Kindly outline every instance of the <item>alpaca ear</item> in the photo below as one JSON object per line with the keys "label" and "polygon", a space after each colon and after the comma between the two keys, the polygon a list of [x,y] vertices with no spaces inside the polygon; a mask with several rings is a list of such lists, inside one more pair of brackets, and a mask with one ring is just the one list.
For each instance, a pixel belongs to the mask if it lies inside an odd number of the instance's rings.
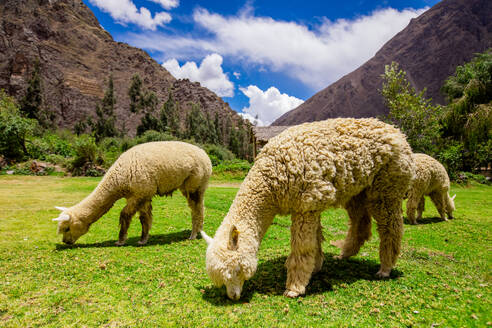
{"label": "alpaca ear", "polygon": [[452,196],[451,199],[451,200],[455,201],[454,200],[456,196],[456,194]]}
{"label": "alpaca ear", "polygon": [[61,222],[68,221],[70,220],[70,216],[67,214],[62,213],[58,218],[55,218],[51,220],[54,221]]}
{"label": "alpaca ear", "polygon": [[62,212],[68,209],[66,207],[62,207],[56,206],[54,207]]}
{"label": "alpaca ear", "polygon": [[209,237],[203,230],[199,232],[201,233],[203,239],[206,241],[207,245],[211,245],[213,241],[213,238]]}
{"label": "alpaca ear", "polygon": [[231,229],[229,238],[228,247],[229,250],[233,250],[234,251],[238,249],[238,238],[240,233],[238,229],[233,225]]}

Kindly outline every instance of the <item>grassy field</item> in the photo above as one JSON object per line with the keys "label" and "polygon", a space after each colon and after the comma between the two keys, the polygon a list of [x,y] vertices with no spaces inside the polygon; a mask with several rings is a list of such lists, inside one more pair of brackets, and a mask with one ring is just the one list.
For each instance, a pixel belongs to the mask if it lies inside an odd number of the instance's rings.
{"label": "grassy field", "polygon": [[[140,230],[138,218],[131,225],[127,247],[114,247],[118,232],[118,215],[125,202],[121,200],[72,247],[63,246],[51,219],[59,215],[54,206],[70,206],[85,197],[100,180],[95,178],[80,178],[0,176],[0,327],[114,327],[205,326],[312,327],[319,326],[352,327],[483,327],[492,325],[491,274],[492,186],[453,187],[452,192],[457,194],[455,220],[440,223],[434,207],[428,202],[423,222],[416,226],[405,225],[402,253],[390,280],[375,280],[374,275],[378,269],[378,237],[374,230],[374,236],[352,260],[336,261],[331,258],[339,251],[328,242],[343,238],[348,218],[343,210],[330,210],[323,213],[325,263],[321,272],[312,278],[305,297],[294,299],[283,298],[286,274],[283,264],[289,252],[289,217],[277,217],[267,233],[260,250],[258,272],[245,286],[240,302],[227,301],[225,290],[213,287],[205,271],[205,243],[202,239],[190,241],[191,220],[185,199],[176,192],[172,198],[154,198],[154,223],[148,245],[141,247],[137,246]],[[212,235],[224,217],[237,191],[237,182],[212,182],[206,194],[205,230]]]}

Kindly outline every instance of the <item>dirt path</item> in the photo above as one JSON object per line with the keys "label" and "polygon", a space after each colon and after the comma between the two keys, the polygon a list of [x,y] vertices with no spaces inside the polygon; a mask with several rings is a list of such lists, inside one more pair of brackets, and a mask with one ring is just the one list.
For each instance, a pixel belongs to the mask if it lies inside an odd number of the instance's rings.
{"label": "dirt path", "polygon": [[217,181],[213,181],[209,183],[209,187],[213,187],[228,188],[239,188],[242,182],[243,181],[223,181],[225,182]]}

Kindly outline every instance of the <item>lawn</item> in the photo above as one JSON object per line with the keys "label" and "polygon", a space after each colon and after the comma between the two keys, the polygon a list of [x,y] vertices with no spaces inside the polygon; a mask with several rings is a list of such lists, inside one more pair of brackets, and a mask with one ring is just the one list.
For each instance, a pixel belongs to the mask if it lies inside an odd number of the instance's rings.
{"label": "lawn", "polygon": [[[343,327],[481,327],[492,325],[491,280],[492,187],[480,185],[465,187],[453,185],[452,192],[457,194],[455,219],[447,222],[438,221],[436,209],[428,201],[423,221],[417,226],[405,225],[402,254],[390,279],[377,281],[374,276],[378,269],[378,236],[374,230],[372,240],[364,245],[358,255],[351,260],[335,261],[331,257],[339,252],[329,241],[344,238],[348,218],[343,210],[330,210],[323,213],[325,263],[321,272],[311,279],[306,296],[296,299],[282,297],[287,273],[283,265],[289,252],[289,217],[277,217],[264,238],[259,255],[259,265],[256,275],[245,283],[242,298],[237,302],[228,301],[224,290],[213,287],[205,271],[205,242],[201,239],[190,241],[191,218],[185,199],[178,192],[172,197],[154,199],[154,223],[148,245],[139,248],[140,222],[134,218],[126,247],[113,246],[118,234],[118,215],[125,202],[121,200],[72,247],[64,246],[51,219],[59,215],[53,206],[70,206],[85,197],[98,183],[98,178],[81,178],[0,176],[0,317],[0,327],[100,327],[212,326],[303,327],[326,326]],[[212,235],[224,217],[237,191],[237,182],[213,182],[206,194],[205,230]]]}

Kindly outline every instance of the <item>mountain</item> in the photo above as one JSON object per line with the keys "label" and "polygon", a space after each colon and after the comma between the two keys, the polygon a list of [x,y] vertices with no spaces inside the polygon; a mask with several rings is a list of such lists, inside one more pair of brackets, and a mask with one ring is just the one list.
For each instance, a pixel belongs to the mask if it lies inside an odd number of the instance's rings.
{"label": "mountain", "polygon": [[108,85],[109,75],[113,76],[116,101],[115,110],[118,128],[125,127],[129,134],[134,134],[143,114],[132,114],[129,110],[128,90],[131,78],[135,74],[139,74],[143,82],[143,87],[155,93],[159,100],[159,108],[172,91],[174,99],[180,103],[180,120],[182,125],[187,114],[191,109],[191,103],[199,104],[202,111],[209,113],[212,120],[217,112],[223,123],[229,116],[236,125],[242,118],[214,93],[196,82],[175,79],[169,72],[155,61],[144,51],[119,42],[115,42],[109,33],[103,29],[90,9],[81,0],[0,0],[0,89],[4,89],[19,100],[25,92],[36,61],[39,61],[42,81],[44,107],[54,115],[54,122],[58,127],[72,128],[77,122],[95,114],[96,105],[101,100]]}
{"label": "mountain", "polygon": [[492,47],[492,0],[443,0],[418,17],[411,20],[408,26],[389,41],[368,61],[360,67],[314,95],[301,105],[278,118],[272,125],[291,125],[337,117],[373,117],[387,113],[388,109],[384,105],[380,92],[385,65],[395,61],[400,64],[400,68],[406,71],[408,80],[419,91],[427,88],[426,96],[432,98],[435,103],[443,104],[445,100],[440,92],[444,80],[455,72],[456,67],[470,60],[474,53],[482,52]]}

